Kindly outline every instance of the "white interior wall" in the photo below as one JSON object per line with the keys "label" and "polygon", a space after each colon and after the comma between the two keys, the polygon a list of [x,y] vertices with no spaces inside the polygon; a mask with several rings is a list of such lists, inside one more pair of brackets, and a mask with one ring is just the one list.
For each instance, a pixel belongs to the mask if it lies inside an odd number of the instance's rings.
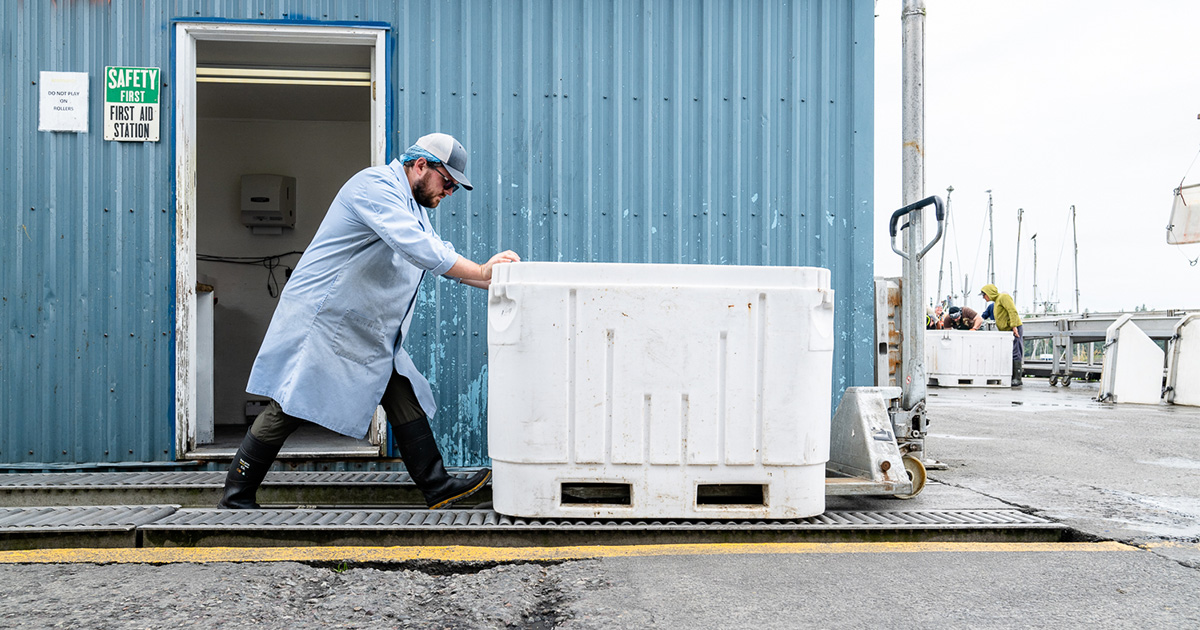
{"label": "white interior wall", "polygon": [[[203,254],[226,256],[263,256],[306,248],[338,190],[354,173],[370,165],[370,124],[365,122],[241,120],[202,118],[197,120],[197,252]],[[215,282],[217,302],[214,309],[214,392],[215,424],[243,424],[245,402],[252,397],[245,393],[249,372],[277,303],[267,292],[268,271],[264,267],[200,261],[197,265],[198,274]],[[285,229],[283,235],[255,235],[240,222],[240,176],[252,173],[269,173],[296,177],[296,229]],[[282,266],[275,273],[281,291],[286,277]],[[292,268],[300,257],[288,256],[283,263]]]}

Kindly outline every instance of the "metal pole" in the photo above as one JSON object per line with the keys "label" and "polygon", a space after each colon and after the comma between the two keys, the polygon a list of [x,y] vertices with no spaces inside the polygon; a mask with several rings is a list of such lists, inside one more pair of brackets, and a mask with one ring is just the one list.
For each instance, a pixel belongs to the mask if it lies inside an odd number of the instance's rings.
{"label": "metal pole", "polygon": [[1076,224],[1076,213],[1075,206],[1071,205],[1072,220],[1072,224],[1074,247],[1074,260],[1075,282],[1075,313],[1081,313],[1080,306],[1080,297],[1078,275],[1078,246]]}
{"label": "metal pole", "polygon": [[[939,268],[937,291],[935,296],[939,303],[942,299],[942,284],[945,261],[946,241],[949,239],[943,238],[943,243]],[[947,187],[947,194],[945,207],[946,213],[946,224],[945,228],[947,235],[949,230],[951,195],[954,186]],[[954,291],[951,288],[951,293]]]}
{"label": "metal pole", "polygon": [[988,251],[988,266],[987,270],[989,283],[995,284],[994,245],[992,190],[986,190],[989,196],[988,205],[989,250]]}
{"label": "metal pole", "polygon": [[[904,0],[902,15],[902,181],[903,206],[914,203],[924,197],[923,130],[923,73],[925,8],[923,0]],[[925,243],[925,232],[921,210],[908,215],[909,226],[904,248],[908,255],[903,264],[902,293],[902,353],[903,361],[902,406],[904,410],[910,410],[926,401],[926,373],[923,361],[925,328],[923,278],[922,264],[918,256]]]}
{"label": "metal pole", "polygon": [[957,298],[953,284],[954,280],[953,269],[953,264],[952,260],[950,264],[949,283],[949,295],[952,297]]}
{"label": "metal pole", "polygon": [[1036,239],[1037,235],[1035,232],[1030,239],[1033,241],[1033,307],[1031,312],[1036,313],[1037,311],[1038,300],[1036,275],[1037,267],[1037,246]]}
{"label": "metal pole", "polygon": [[1012,296],[1014,301],[1014,305],[1016,305],[1018,285],[1019,285],[1019,255],[1021,238],[1020,234],[1023,215],[1023,208],[1018,208],[1018,225],[1017,238],[1013,284]]}

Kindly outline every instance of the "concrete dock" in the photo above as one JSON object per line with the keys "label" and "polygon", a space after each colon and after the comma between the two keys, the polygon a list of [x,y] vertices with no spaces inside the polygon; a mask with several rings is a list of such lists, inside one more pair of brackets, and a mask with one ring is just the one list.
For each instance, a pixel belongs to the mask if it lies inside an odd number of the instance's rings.
{"label": "concrete dock", "polygon": [[[144,483],[147,504],[129,500],[141,491],[117,486],[95,492],[65,488],[3,486],[6,511],[43,509],[45,526],[53,509],[146,510],[140,525],[111,528],[109,548],[79,546],[86,538],[10,536],[0,558],[10,586],[0,587],[0,627],[9,622],[28,627],[96,627],[94,614],[105,615],[113,628],[202,626],[253,623],[266,628],[330,627],[733,628],[859,627],[1139,627],[1194,628],[1200,616],[1200,409],[1162,405],[1116,405],[1095,403],[1096,386],[1051,387],[1045,379],[1029,378],[1022,389],[930,389],[929,455],[945,464],[921,494],[912,500],[858,496],[829,497],[826,520],[783,524],[621,523],[593,528],[510,520],[498,530],[473,529],[471,523],[495,518],[485,502],[444,513],[423,513],[432,520],[421,526],[404,479],[359,478],[344,496],[392,505],[301,507],[276,511],[286,524],[243,528],[236,517],[194,539],[180,538],[178,523],[228,518],[212,508],[153,503],[167,494],[199,506],[215,500],[220,479],[193,479],[193,483]],[[375,526],[359,517],[357,532],[336,534],[341,517],[373,513]],[[278,498],[304,496],[302,481],[281,476]],[[986,514],[1027,517],[1009,528],[979,524]],[[380,523],[401,513],[411,514],[410,522]],[[0,526],[12,531],[13,519],[0,516]]]}

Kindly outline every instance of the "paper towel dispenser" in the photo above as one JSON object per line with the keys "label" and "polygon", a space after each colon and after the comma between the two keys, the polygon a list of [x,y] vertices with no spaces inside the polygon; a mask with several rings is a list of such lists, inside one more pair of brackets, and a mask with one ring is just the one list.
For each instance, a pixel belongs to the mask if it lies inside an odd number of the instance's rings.
{"label": "paper towel dispenser", "polygon": [[295,178],[286,176],[269,174],[248,174],[241,177],[241,215],[243,224],[252,228],[254,233],[281,234],[284,227],[295,228]]}

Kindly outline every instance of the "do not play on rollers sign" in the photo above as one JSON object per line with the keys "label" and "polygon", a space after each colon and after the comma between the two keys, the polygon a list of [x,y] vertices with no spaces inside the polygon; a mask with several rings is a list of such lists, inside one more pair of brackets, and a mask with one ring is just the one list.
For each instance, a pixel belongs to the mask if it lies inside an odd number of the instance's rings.
{"label": "do not play on rollers sign", "polygon": [[160,68],[122,67],[106,67],[105,71],[104,140],[154,142],[159,141],[159,120]]}

